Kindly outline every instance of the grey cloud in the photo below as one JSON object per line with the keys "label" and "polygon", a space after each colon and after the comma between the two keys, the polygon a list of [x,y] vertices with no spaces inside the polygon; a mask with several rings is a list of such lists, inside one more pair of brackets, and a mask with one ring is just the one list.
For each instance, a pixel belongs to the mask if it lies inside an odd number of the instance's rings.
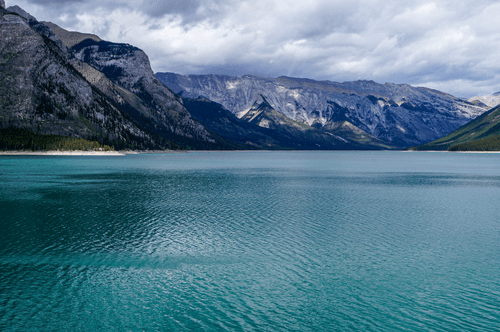
{"label": "grey cloud", "polygon": [[168,1],[156,0],[144,0],[141,4],[141,10],[147,14],[152,17],[161,17],[167,14],[178,14],[186,16],[192,16],[196,13],[199,8],[201,4],[201,0],[172,0]]}
{"label": "grey cloud", "polygon": [[145,50],[150,57],[155,71],[172,71],[184,74],[205,74],[209,73],[239,75],[249,74],[272,77],[284,75],[341,81],[345,80],[370,79],[380,82],[406,83],[443,89],[447,92],[463,95],[474,95],[490,89],[489,93],[500,90],[500,43],[500,24],[496,18],[500,13],[500,2],[489,0],[470,0],[460,1],[442,0],[426,3],[396,0],[348,1],[312,0],[306,3],[281,0],[148,0],[112,0],[108,1],[86,0],[20,0],[16,2],[7,0],[7,6],[18,4],[39,19],[51,20],[66,28],[95,33],[108,40],[133,44]]}
{"label": "grey cloud", "polygon": [[[56,6],[62,4],[69,4],[78,3],[80,4],[86,2],[90,2],[86,0],[35,0],[29,0],[26,2],[42,6],[52,6],[50,7]],[[9,2],[13,2],[15,1],[11,1]]]}
{"label": "grey cloud", "polygon": [[138,1],[128,0],[110,0],[106,1],[94,0],[21,0],[20,2],[35,6],[46,8],[54,13],[74,16],[83,12],[91,12],[97,8],[105,9],[110,12],[115,9],[128,9],[143,13],[153,19],[163,17],[167,15],[177,15],[186,24],[207,20],[213,20],[214,22],[226,13],[238,1],[234,0],[147,0]]}

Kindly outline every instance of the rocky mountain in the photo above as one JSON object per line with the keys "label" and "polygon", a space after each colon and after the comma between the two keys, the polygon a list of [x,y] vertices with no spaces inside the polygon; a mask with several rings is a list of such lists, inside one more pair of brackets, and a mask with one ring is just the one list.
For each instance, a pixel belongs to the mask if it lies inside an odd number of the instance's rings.
{"label": "rocky mountain", "polygon": [[206,130],[198,121],[194,120],[182,104],[182,100],[155,77],[146,54],[141,50],[131,45],[114,43],[102,40],[95,35],[81,34],[77,32],[69,32],[52,23],[44,23],[53,30],[68,49],[72,65],[88,80],[114,101],[127,107],[131,116],[138,122],[157,135],[173,140],[207,148],[211,145],[221,145],[216,136]]}
{"label": "rocky mountain", "polygon": [[492,108],[496,106],[500,105],[500,92],[498,92],[491,95],[483,96],[476,96],[468,99],[468,101],[475,104],[480,106]]}
{"label": "rocky mountain", "polygon": [[410,150],[439,150],[462,151],[500,151],[500,105],[499,105],[477,118],[473,121],[444,137],[430,143],[412,148]]}
{"label": "rocky mountain", "polygon": [[289,149],[312,150],[334,150],[357,149],[367,150],[380,149],[390,149],[395,147],[376,139],[361,130],[354,132],[347,122],[339,123],[337,128],[331,128],[332,132],[340,133],[343,137],[295,121],[274,110],[262,96],[244,117],[240,119],[221,105],[204,98],[200,97],[196,99],[183,98],[184,104],[190,113],[207,128],[224,138],[237,144],[237,148],[252,149]]}
{"label": "rocky mountain", "polygon": [[26,22],[35,21],[36,21],[36,18],[31,15],[23,10],[23,9],[16,5],[15,5],[7,8],[8,11],[12,13],[14,13],[22,17],[28,21]]}
{"label": "rocky mountain", "polygon": [[51,30],[64,44],[68,49],[79,43],[87,39],[90,39],[98,42],[102,41],[97,35],[78,32],[68,31],[51,22],[42,22],[44,25],[48,26]]}
{"label": "rocky mountain", "polygon": [[18,8],[9,8],[9,11],[0,7],[0,128],[20,128],[41,134],[71,136],[93,139],[119,146],[126,142],[131,146],[142,148],[159,145],[154,137],[135,124],[120,107],[87,81],[70,63],[67,51],[50,29],[27,15],[20,15]]}
{"label": "rocky mountain", "polygon": [[[446,135],[485,112],[488,107],[483,105],[476,105],[472,103],[432,89],[387,83],[379,84],[372,81],[362,81],[338,83],[327,81],[319,81],[286,77],[266,78],[251,76],[236,77],[217,75],[180,75],[172,73],[157,73],[156,77],[175,92],[190,98],[204,97],[221,104],[240,118],[248,119],[258,99],[264,97],[274,110],[292,120],[322,130],[339,128],[339,124],[348,123],[343,132],[353,133],[349,128],[359,132],[361,130],[379,139],[400,147],[407,147],[429,142]],[[268,122],[264,121],[258,124],[266,127]]]}
{"label": "rocky mountain", "polygon": [[[254,104],[254,117],[242,121],[218,104],[209,101],[183,99],[170,90],[153,75],[147,55],[141,50],[128,44],[120,44],[104,41],[96,35],[67,31],[50,22],[41,22],[15,5],[2,12],[2,32],[4,37],[0,43],[0,53],[5,60],[0,68],[3,85],[0,94],[4,99],[0,114],[0,128],[17,128],[22,130],[1,131],[8,134],[32,132],[40,140],[46,135],[72,136],[93,139],[122,148],[129,147],[141,149],[156,148],[249,149],[381,149],[394,147],[360,130],[347,139],[326,131],[322,131],[291,119],[278,112],[263,98]],[[331,131],[335,132],[352,126],[346,122],[343,126],[332,127]],[[32,43],[26,43],[27,36],[33,39]],[[197,116],[192,117],[186,106]],[[12,140],[11,136],[8,141],[19,142],[26,140]]]}
{"label": "rocky mountain", "polygon": [[72,136],[98,140],[119,147],[160,149],[190,147],[206,149],[227,148],[230,144],[205,128],[191,116],[182,104],[182,100],[154,77],[148,58],[142,50],[129,45],[106,42],[94,35],[70,32],[50,23],[38,21],[19,7],[15,6],[6,9],[0,8],[0,129],[8,127],[28,130],[41,135]]}
{"label": "rocky mountain", "polygon": [[269,149],[386,149],[410,146],[436,138],[484,112],[487,106],[479,102],[467,102],[437,91],[405,85],[383,84],[363,81],[343,83],[323,82],[283,77],[270,79],[249,76],[239,77],[217,76],[185,76],[167,73],[154,75],[147,54],[132,45],[107,42],[95,35],[67,31],[50,22],[40,22],[17,6],[4,9],[0,2],[0,131],[6,128],[15,128],[34,133],[36,137],[55,135],[93,140],[120,148],[155,149],[171,148],[230,149],[262,148]]}

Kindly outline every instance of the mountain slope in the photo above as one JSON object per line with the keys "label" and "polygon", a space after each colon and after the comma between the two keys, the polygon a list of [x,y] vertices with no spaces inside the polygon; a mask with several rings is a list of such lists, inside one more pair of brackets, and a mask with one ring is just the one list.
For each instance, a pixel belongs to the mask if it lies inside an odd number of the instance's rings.
{"label": "mountain slope", "polygon": [[182,100],[154,77],[147,55],[142,50],[127,44],[120,44],[104,41],[94,35],[83,34],[76,32],[69,32],[50,22],[45,24],[53,29],[68,48],[72,65],[86,78],[101,91],[117,103],[124,105],[131,117],[156,135],[198,148],[211,149],[226,144],[209,132],[198,122],[194,120],[182,104]]}
{"label": "mountain slope", "polygon": [[460,128],[448,135],[435,141],[424,145],[411,148],[411,150],[440,150],[463,151],[496,151],[500,150],[500,105],[484,114],[468,124]]}
{"label": "mountain slope", "polygon": [[429,142],[445,135],[467,123],[487,110],[486,106],[482,107],[441,92],[425,88],[416,88],[408,85],[378,84],[372,81],[362,81],[341,83],[284,77],[274,78],[264,78],[252,76],[234,77],[218,75],[181,75],[170,73],[156,73],[157,77],[175,92],[191,98],[202,96],[221,104],[240,118],[249,111],[260,96],[264,96],[275,110],[291,119],[317,128],[328,127],[333,123],[347,121],[354,126],[377,138],[401,147],[405,147]]}
{"label": "mountain slope", "polygon": [[90,39],[98,42],[103,41],[99,37],[93,34],[89,34],[83,33],[78,32],[68,31],[51,22],[41,22],[50,28],[54,34],[58,36],[58,37],[64,44],[68,49],[79,43],[87,39]]}
{"label": "mountain slope", "polygon": [[260,127],[248,123],[239,119],[221,105],[202,97],[195,99],[183,98],[183,102],[190,114],[208,129],[216,133],[222,137],[235,143],[237,149],[260,149],[281,148],[280,143],[266,133],[262,131]]}
{"label": "mountain slope", "polygon": [[[45,26],[30,17],[26,18],[18,14],[0,8],[0,128],[19,128],[45,135],[56,135],[81,137],[115,145],[140,148],[159,147],[159,142],[135,124],[119,106],[90,84],[73,67],[68,60],[67,52],[54,34]],[[167,142],[163,147],[171,147]]]}
{"label": "mountain slope", "polygon": [[[386,143],[377,140],[365,133],[365,140],[361,143],[357,141],[360,137],[350,137],[346,139],[332,133],[319,130],[304,124],[291,120],[273,109],[265,99],[261,98],[247,114],[240,119],[219,104],[202,97],[195,99],[183,98],[184,104],[191,114],[199,121],[210,130],[227,139],[239,143],[241,148],[251,149],[255,148],[268,149],[331,149],[335,150],[354,149],[387,149],[394,148]],[[342,129],[332,128],[332,132],[343,133]]]}

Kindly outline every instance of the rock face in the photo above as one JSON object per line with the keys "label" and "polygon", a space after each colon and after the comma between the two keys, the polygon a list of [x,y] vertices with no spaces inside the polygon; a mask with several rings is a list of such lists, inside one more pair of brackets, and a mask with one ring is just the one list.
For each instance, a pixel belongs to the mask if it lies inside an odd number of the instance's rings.
{"label": "rock face", "polygon": [[335,128],[330,128],[326,132],[295,121],[274,110],[262,96],[245,116],[241,120],[221,105],[201,97],[196,99],[183,98],[184,104],[190,113],[207,128],[221,136],[235,143],[237,148],[250,149],[282,149],[315,150],[348,150],[353,149],[362,150],[389,149],[393,147],[356,128],[343,128],[348,123],[340,124]]}
{"label": "rock face", "polygon": [[7,11],[9,11],[17,14],[27,20],[28,22],[32,20],[36,22],[36,18],[31,15],[18,6],[17,5],[15,6],[11,6],[7,8]]}
{"label": "rock face", "polygon": [[78,69],[82,75],[95,84],[107,95],[120,103],[124,101],[135,110],[137,118],[149,119],[151,123],[150,129],[159,135],[171,139],[178,139],[183,137],[189,140],[197,140],[213,144],[217,143],[215,138],[198,122],[194,120],[182,104],[181,98],[171,91],[154,76],[148,57],[142,50],[127,44],[118,44],[100,40],[97,36],[90,38],[86,38],[75,32],[70,33],[54,25],[50,24],[67,47],[71,46],[68,50],[73,58],[73,66]]}
{"label": "rock face", "polygon": [[273,109],[291,119],[318,128],[332,128],[344,121],[380,139],[401,147],[407,147],[429,142],[446,135],[485,112],[487,108],[476,105],[441,92],[425,88],[417,88],[407,85],[399,85],[388,83],[382,85],[371,81],[361,81],[340,83],[283,77],[273,79],[251,76],[235,77],[216,75],[181,75],[170,73],[157,73],[156,76],[171,89],[185,97],[195,98],[202,96],[221,104],[239,117],[245,117],[260,97],[264,96]]}
{"label": "rock face", "polygon": [[247,113],[239,119],[222,105],[201,97],[195,99],[183,98],[183,103],[191,114],[208,129],[244,149],[252,149],[256,148],[267,149],[325,150],[370,150],[395,149],[395,146],[374,137],[345,120],[331,123],[328,127],[316,128],[289,118],[272,107],[265,97],[260,95]]}
{"label": "rock face", "polygon": [[68,31],[59,27],[59,26],[53,23],[49,22],[41,22],[45,25],[51,29],[54,34],[58,36],[59,39],[63,41],[64,45],[69,48],[70,48],[86,39],[91,39],[95,41],[102,41],[99,37],[93,34],[88,34],[77,32]]}
{"label": "rock face", "polygon": [[193,119],[183,105],[181,99],[155,78],[146,55],[140,50],[129,45],[104,42],[98,36],[67,31],[52,24],[39,22],[19,7],[15,6],[0,10],[0,126],[27,129],[42,134],[53,134],[96,139],[116,146],[142,149],[151,148],[157,149],[190,147],[208,149],[216,148],[224,143],[204,128],[200,123]]}
{"label": "rock face", "polygon": [[473,97],[468,99],[469,102],[482,106],[492,108],[498,106],[500,103],[500,92],[498,92],[491,95],[483,96],[479,96]]}
{"label": "rock face", "polygon": [[0,7],[1,9],[5,9],[5,4],[4,0],[0,0]]}
{"label": "rock face", "polygon": [[50,30],[34,20],[28,20],[16,13],[0,9],[0,124],[1,128],[12,127],[27,129],[42,134],[52,134],[95,139],[118,146],[122,142],[128,142],[137,147],[155,146],[154,139],[130,120],[119,107],[81,76],[69,62],[64,48],[55,35],[51,34]]}

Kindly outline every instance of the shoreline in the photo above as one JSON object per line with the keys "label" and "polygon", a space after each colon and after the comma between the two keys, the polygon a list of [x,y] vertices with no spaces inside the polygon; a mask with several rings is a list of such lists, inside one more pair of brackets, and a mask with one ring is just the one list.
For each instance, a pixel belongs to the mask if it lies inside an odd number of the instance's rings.
{"label": "shoreline", "polygon": [[457,151],[439,150],[405,150],[401,152],[421,152],[440,153],[462,153],[481,154],[496,154],[500,153],[500,151]]}
{"label": "shoreline", "polygon": [[[350,151],[366,151],[364,150],[223,150],[219,151],[209,150],[181,150],[177,151],[171,150],[150,150],[142,151],[136,150],[114,151],[80,151],[75,151],[0,151],[0,156],[121,156],[143,154],[158,154],[181,153],[193,153],[200,152],[204,153],[209,152],[254,152],[258,151],[265,152],[296,151],[343,151],[341,152]],[[372,152],[380,151],[409,152],[419,152],[442,153],[456,153],[479,154],[499,154],[500,151],[454,151],[426,150],[422,151],[400,150],[365,150]]]}
{"label": "shoreline", "polygon": [[448,152],[457,153],[482,153],[489,154],[493,154],[497,153],[496,154],[500,153],[500,151],[450,151]]}
{"label": "shoreline", "polygon": [[173,150],[134,150],[112,151],[85,151],[81,150],[67,151],[60,151],[56,150],[52,151],[19,151],[12,150],[8,151],[0,151],[0,156],[121,156],[143,154],[175,153],[185,153],[189,151],[185,150],[177,151]]}
{"label": "shoreline", "polygon": [[117,151],[0,151],[0,156],[124,156],[127,154]]}

